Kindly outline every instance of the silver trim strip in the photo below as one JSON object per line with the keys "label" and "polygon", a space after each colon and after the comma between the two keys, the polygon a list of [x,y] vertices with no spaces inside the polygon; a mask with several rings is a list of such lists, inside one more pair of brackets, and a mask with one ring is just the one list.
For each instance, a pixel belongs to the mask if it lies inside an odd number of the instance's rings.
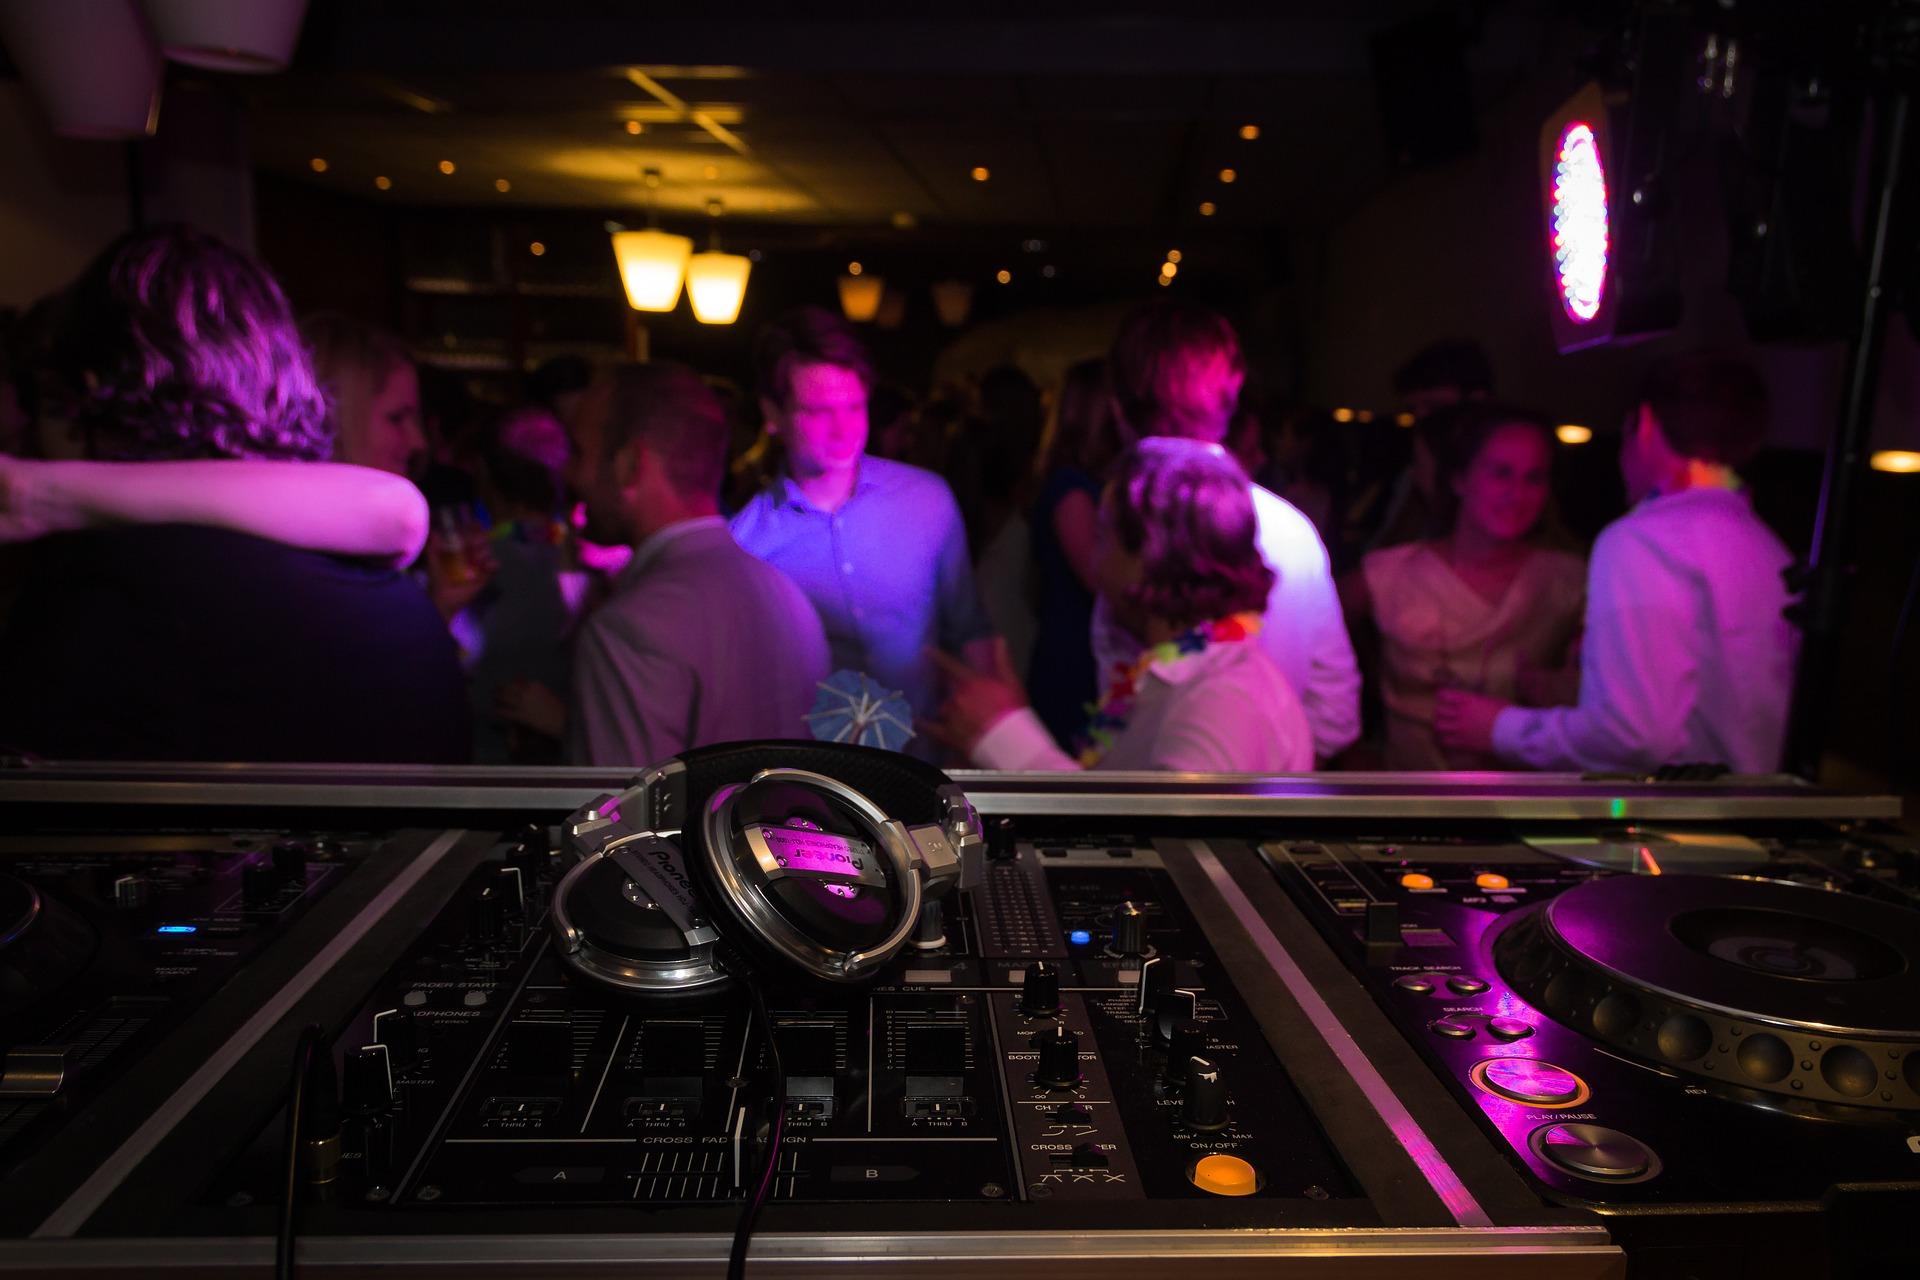
{"label": "silver trim strip", "polygon": [[[1774,775],[1682,784],[1588,781],[1575,774],[1422,774],[1344,773],[1277,776],[1161,773],[1035,774],[953,771],[980,813],[1046,816],[1396,817],[1622,821],[1769,819],[1898,819],[1903,812],[1900,797],[1819,790],[1797,779]],[[178,765],[61,765],[0,775],[0,802],[364,808],[573,810],[631,782],[631,770],[394,767],[374,774],[356,766]]]}
{"label": "silver trim strip", "polygon": [[411,859],[407,866],[263,1005],[134,1131],[32,1234],[32,1238],[67,1237],[77,1231],[140,1162],[291,1009],[466,834],[461,830],[447,830]]}
{"label": "silver trim strip", "polygon": [[1360,1048],[1223,865],[1201,840],[1181,841],[1227,903],[1262,954],[1372,1106],[1408,1154],[1457,1223],[1464,1227],[1490,1226],[1492,1220]]}
{"label": "silver trim strip", "polygon": [[[1289,1258],[1375,1259],[1404,1263],[1424,1258],[1457,1261],[1479,1258],[1496,1263],[1535,1259],[1559,1280],[1615,1279],[1622,1273],[1623,1255],[1598,1226],[1584,1227],[1286,1229],[1258,1228],[1226,1231],[974,1232],[899,1234],[758,1234],[753,1243],[755,1267],[790,1260],[815,1276],[832,1263],[851,1273],[867,1267],[898,1270],[902,1263],[914,1263],[918,1275],[1007,1263],[1090,1263],[1126,1259],[1219,1259],[1226,1262]],[[609,1235],[301,1237],[295,1259],[302,1266],[379,1268],[390,1275],[411,1268],[488,1267],[610,1268],[643,1264],[718,1267],[725,1260],[731,1239],[720,1234],[631,1234]],[[263,1237],[230,1239],[73,1240],[55,1243],[0,1243],[0,1267],[95,1273],[124,1267],[131,1275],[190,1268],[199,1274],[222,1268],[262,1271],[272,1264],[273,1240]],[[1049,1273],[1094,1275],[1085,1264],[1064,1272],[1058,1264]],[[1249,1268],[1235,1267],[1234,1275],[1256,1274]]]}

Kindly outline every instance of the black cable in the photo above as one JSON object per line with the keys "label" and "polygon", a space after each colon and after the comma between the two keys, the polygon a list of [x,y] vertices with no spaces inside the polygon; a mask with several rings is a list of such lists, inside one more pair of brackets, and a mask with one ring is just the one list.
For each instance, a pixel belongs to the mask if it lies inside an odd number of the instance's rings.
{"label": "black cable", "polygon": [[749,1191],[736,1226],[728,1263],[727,1280],[744,1280],[747,1253],[756,1221],[775,1181],[783,1136],[787,1100],[784,1072],[773,1024],[757,974],[735,967],[735,975],[746,987],[750,996],[756,1023],[767,1043],[770,1063],[773,1073],[773,1108],[769,1128],[765,1160],[758,1180]]}
{"label": "black cable", "polygon": [[316,1055],[320,1050],[324,1032],[318,1024],[310,1024],[302,1030],[295,1052],[286,1110],[284,1175],[276,1237],[275,1280],[291,1280],[293,1269],[293,1249],[297,1212],[302,1190],[301,1176],[302,1126],[306,1100],[306,1087]]}

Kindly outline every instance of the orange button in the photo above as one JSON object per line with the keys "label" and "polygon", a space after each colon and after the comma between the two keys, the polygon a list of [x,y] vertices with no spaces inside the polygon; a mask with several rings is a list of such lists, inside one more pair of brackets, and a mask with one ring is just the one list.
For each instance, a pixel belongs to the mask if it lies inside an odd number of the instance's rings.
{"label": "orange button", "polygon": [[1400,879],[1400,884],[1405,888],[1417,890],[1425,890],[1434,888],[1434,880],[1430,875],[1416,872],[1410,872],[1403,875]]}
{"label": "orange button", "polygon": [[1476,886],[1485,890],[1503,890],[1510,887],[1510,882],[1507,877],[1496,873],[1482,873],[1476,877],[1475,882]]}
{"label": "orange button", "polygon": [[1258,1189],[1258,1178],[1253,1166],[1242,1158],[1223,1154],[1214,1154],[1202,1158],[1196,1165],[1192,1174],[1192,1180],[1196,1186],[1205,1191],[1222,1196],[1244,1196],[1254,1194]]}

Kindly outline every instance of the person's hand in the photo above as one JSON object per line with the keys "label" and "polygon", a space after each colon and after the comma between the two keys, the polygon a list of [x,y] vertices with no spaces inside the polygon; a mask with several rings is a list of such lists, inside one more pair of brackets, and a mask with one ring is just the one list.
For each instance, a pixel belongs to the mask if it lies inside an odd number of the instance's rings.
{"label": "person's hand", "polygon": [[450,621],[473,602],[489,584],[498,566],[486,532],[476,527],[468,527],[454,534],[437,531],[429,536],[426,551],[429,593],[443,620]]}
{"label": "person's hand", "polygon": [[1011,660],[1002,644],[993,654],[994,672],[983,672],[943,652],[933,648],[926,651],[940,670],[946,687],[946,698],[936,718],[922,720],[919,725],[929,738],[971,758],[973,746],[1001,719],[1027,705],[1026,694],[1012,670]]}
{"label": "person's hand", "polygon": [[1498,716],[1509,704],[1486,695],[1466,690],[1441,688],[1435,694],[1434,727],[1439,744],[1447,749],[1486,754],[1493,750],[1493,725]]}
{"label": "person's hand", "polygon": [[0,454],[0,543],[32,541],[73,526],[55,513],[47,479],[49,464]]}
{"label": "person's hand", "polygon": [[499,721],[526,728],[551,739],[561,739],[565,733],[567,718],[567,704],[561,696],[545,684],[529,680],[505,681],[496,691],[493,712]]}

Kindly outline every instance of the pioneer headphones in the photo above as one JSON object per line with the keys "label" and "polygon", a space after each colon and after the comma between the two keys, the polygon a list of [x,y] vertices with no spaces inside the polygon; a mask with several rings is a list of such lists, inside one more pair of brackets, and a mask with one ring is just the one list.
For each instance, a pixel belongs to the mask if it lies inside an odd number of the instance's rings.
{"label": "pioneer headphones", "polygon": [[799,741],[723,745],[691,751],[644,771],[623,793],[601,796],[572,815],[563,827],[566,854],[576,860],[554,890],[550,918],[564,963],[590,980],[635,992],[663,995],[709,992],[746,969],[846,984],[871,979],[904,947],[925,902],[955,887],[982,844],[978,817],[959,787],[936,768],[905,755],[858,746]]}

